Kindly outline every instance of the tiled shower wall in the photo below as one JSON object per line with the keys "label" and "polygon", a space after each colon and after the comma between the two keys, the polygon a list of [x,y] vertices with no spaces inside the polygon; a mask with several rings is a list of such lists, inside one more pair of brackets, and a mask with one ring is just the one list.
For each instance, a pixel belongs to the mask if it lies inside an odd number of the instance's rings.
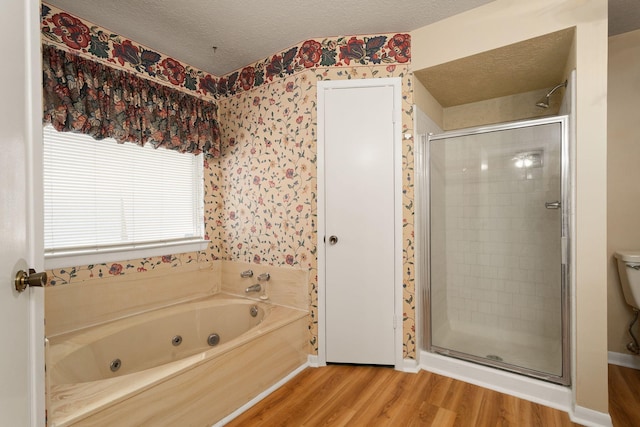
{"label": "tiled shower wall", "polygon": [[[481,334],[498,332],[515,336],[523,334],[559,339],[561,331],[561,276],[560,238],[561,210],[545,209],[545,202],[560,200],[560,137],[559,124],[462,137],[455,140],[439,141],[432,149],[433,169],[442,169],[446,182],[441,196],[432,190],[434,206],[443,203],[445,219],[433,218],[434,226],[445,222],[445,246],[432,248],[434,258],[446,254],[446,261],[433,267],[446,277],[446,283],[431,283],[435,292],[446,292],[447,305],[434,306],[435,311],[445,311],[451,328]],[[542,150],[543,166],[535,168],[516,168],[514,158],[518,153]],[[443,313],[434,313],[434,318],[441,318]]]}

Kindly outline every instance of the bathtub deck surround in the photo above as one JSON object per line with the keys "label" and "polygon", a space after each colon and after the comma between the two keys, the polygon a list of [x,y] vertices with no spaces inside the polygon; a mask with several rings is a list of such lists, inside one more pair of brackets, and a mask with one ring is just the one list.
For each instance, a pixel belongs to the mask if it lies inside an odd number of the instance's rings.
{"label": "bathtub deck surround", "polygon": [[[46,299],[45,312],[47,337],[80,329],[132,315],[216,294],[221,292],[259,300],[263,292],[247,294],[244,289],[259,282],[263,287],[267,287],[269,299],[271,303],[308,311],[310,303],[309,291],[307,287],[309,271],[304,269],[253,264],[233,261],[216,260],[207,265],[197,264],[188,264],[179,268],[172,269],[171,273],[150,271],[125,277],[115,276],[94,281],[79,282],[55,286],[47,286],[45,290]],[[241,273],[251,269],[256,274],[252,277],[241,277]],[[263,275],[269,274],[269,280],[257,280]]]}
{"label": "bathtub deck surround", "polygon": [[[212,424],[230,414],[306,363],[309,352],[309,295],[307,270],[217,260],[206,268],[195,264],[173,269],[170,274],[154,271],[132,275],[130,280],[120,277],[46,287],[47,379],[47,403],[50,426],[112,425],[201,425]],[[257,283],[268,287],[268,301],[261,299],[262,292],[246,294],[244,289]],[[220,343],[213,346],[207,343],[212,335],[218,335]],[[229,306],[239,306],[242,318],[231,312]],[[241,277],[241,273],[250,269],[255,271],[254,277]],[[218,314],[209,317],[207,306],[217,308]],[[197,321],[208,316],[207,324],[198,326]],[[199,347],[188,347],[187,343],[196,340]]]}
{"label": "bathtub deck surround", "polygon": [[97,281],[87,281],[55,286],[46,286],[45,291],[45,301],[46,336],[49,337],[124,317],[190,300],[213,295],[220,292],[221,262],[215,261],[207,265],[189,264],[172,270],[172,273],[150,271],[123,277],[117,276],[102,278]]}
{"label": "bathtub deck surround", "polygon": [[[310,304],[310,292],[307,286],[309,274],[309,270],[291,267],[285,267],[230,261],[221,261],[222,265],[221,272],[221,291],[230,294],[257,300],[261,300],[264,290],[271,303],[308,311]],[[247,288],[257,284],[261,284],[261,291],[246,293]],[[243,274],[249,270],[253,271],[253,275]]]}
{"label": "bathtub deck surround", "polygon": [[[201,300],[173,306],[76,332],[60,335],[50,340],[48,359],[49,391],[49,424],[57,427],[90,425],[95,426],[182,425],[210,425],[232,412],[266,389],[306,363],[308,351],[307,338],[307,311],[300,310],[218,294]],[[150,342],[164,330],[166,334],[166,358],[170,358],[175,351],[171,341],[174,331],[168,329],[184,329],[185,345],[189,336],[197,333],[188,329],[201,329],[213,319],[206,319],[201,326],[194,325],[190,318],[205,318],[208,310],[224,309],[232,304],[242,312],[220,325],[221,344],[210,347],[204,346],[204,351],[181,358],[178,353],[175,360],[149,367],[147,361],[158,356],[155,350],[144,346],[132,352],[127,348],[141,343],[126,339],[137,332],[149,336]],[[99,347],[111,344],[113,356],[120,349],[125,355],[121,360],[123,371],[127,363],[142,370],[120,374],[110,372],[108,357]],[[264,313],[264,320],[239,335],[225,343],[224,336],[232,336],[239,323],[252,322],[248,311],[256,303]],[[81,363],[77,352],[85,352],[86,361]]]}

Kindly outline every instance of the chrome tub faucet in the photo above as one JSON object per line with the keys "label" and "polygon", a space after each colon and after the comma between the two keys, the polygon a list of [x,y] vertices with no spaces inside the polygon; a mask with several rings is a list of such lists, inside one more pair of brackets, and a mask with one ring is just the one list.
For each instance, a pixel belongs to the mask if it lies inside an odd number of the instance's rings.
{"label": "chrome tub faucet", "polygon": [[258,292],[259,292],[262,290],[262,286],[260,284],[256,284],[251,286],[250,286],[245,289],[245,293]]}

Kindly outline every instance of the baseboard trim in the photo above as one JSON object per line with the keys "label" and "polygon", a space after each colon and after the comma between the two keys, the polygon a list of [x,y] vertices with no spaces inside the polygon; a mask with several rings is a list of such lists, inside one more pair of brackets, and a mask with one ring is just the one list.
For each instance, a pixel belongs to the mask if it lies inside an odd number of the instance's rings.
{"label": "baseboard trim", "polygon": [[305,369],[311,366],[308,361],[304,363],[267,389],[259,394],[254,398],[227,416],[215,423],[212,427],[221,427],[228,423],[252,407],[289,381]]}
{"label": "baseboard trim", "polygon": [[572,408],[572,394],[570,388],[487,367],[457,359],[423,351],[420,357],[420,367],[424,370],[446,376],[530,401],[560,410],[571,414]]}
{"label": "baseboard trim", "polygon": [[416,359],[410,359],[406,358],[408,359],[403,359],[402,368],[401,370],[404,372],[411,373],[418,373],[421,369]]}
{"label": "baseboard trim", "polygon": [[308,355],[308,366],[311,367],[317,368],[321,366],[325,366],[319,363],[319,357],[316,355],[310,355],[312,354]]}
{"label": "baseboard trim", "polygon": [[581,407],[576,405],[570,413],[569,413],[571,421],[583,425],[587,427],[612,427],[612,422],[611,418],[609,414],[596,411],[587,408]]}
{"label": "baseboard trim", "polygon": [[608,354],[608,363],[616,365],[635,369],[640,370],[640,356],[609,351]]}

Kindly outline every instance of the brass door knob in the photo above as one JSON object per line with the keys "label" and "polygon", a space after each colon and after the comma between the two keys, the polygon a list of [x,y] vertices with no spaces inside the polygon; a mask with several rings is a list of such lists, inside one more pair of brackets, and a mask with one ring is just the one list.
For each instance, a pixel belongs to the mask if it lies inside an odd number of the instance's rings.
{"label": "brass door knob", "polygon": [[47,281],[47,277],[46,272],[36,273],[35,269],[29,269],[28,273],[21,269],[16,275],[15,280],[15,289],[19,292],[23,292],[28,286],[32,286],[43,287]]}

